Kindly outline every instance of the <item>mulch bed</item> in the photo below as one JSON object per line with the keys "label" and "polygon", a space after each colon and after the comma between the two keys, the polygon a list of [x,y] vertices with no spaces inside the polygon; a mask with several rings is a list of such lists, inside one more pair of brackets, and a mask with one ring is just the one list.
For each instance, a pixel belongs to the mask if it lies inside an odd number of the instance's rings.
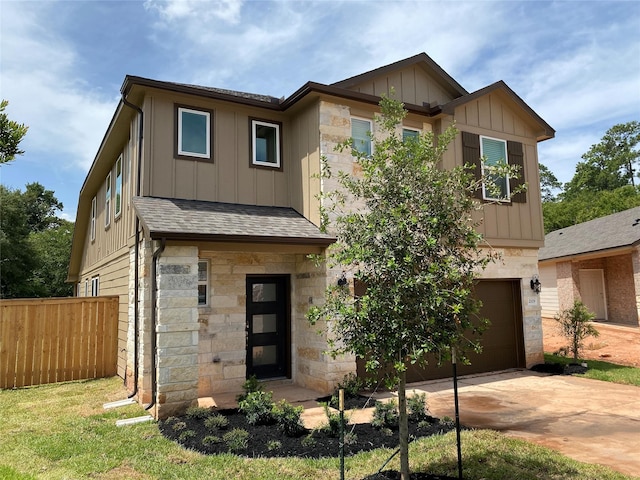
{"label": "mulch bed", "polygon": [[[234,409],[218,411],[228,419],[228,426],[223,429],[213,430],[206,428],[203,419],[196,419],[185,416],[181,417],[172,417],[159,423],[159,428],[163,435],[187,448],[206,454],[217,454],[230,452],[228,446],[223,440],[217,443],[203,442],[204,438],[214,436],[222,439],[224,434],[236,428],[245,430],[249,433],[247,449],[233,453],[249,457],[287,457],[292,456],[308,458],[339,457],[339,439],[320,429],[305,430],[300,437],[294,438],[282,435],[275,425],[263,425],[253,426],[248,424],[244,415]],[[384,433],[368,424],[358,424],[348,425],[346,431],[355,434],[345,446],[345,455],[350,455],[379,448],[398,448],[398,431]],[[455,425],[451,422],[442,422],[432,416],[429,421],[419,425],[413,422],[409,422],[409,434],[416,438],[445,433],[454,429]],[[440,477],[415,477],[434,479]],[[392,477],[371,477],[375,478],[394,478]],[[193,432],[185,435],[186,431]]]}
{"label": "mulch bed", "polygon": [[[385,471],[365,477],[365,478],[361,480],[401,480],[401,475],[399,471],[391,470],[385,470]],[[458,480],[458,477],[445,476],[426,473],[420,472],[412,472],[410,476],[410,480]]]}
{"label": "mulch bed", "polygon": [[530,370],[542,373],[547,373],[555,375],[563,375],[584,374],[588,369],[588,367],[584,367],[580,364],[570,363],[572,364],[565,365],[558,363],[546,363],[544,364],[538,364],[533,366]]}

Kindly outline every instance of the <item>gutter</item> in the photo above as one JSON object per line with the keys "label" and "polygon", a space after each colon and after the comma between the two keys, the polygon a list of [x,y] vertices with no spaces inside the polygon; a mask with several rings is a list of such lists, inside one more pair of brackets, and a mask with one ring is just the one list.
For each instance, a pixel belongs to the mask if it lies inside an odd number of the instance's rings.
{"label": "gutter", "polygon": [[[140,222],[139,217],[136,213],[135,226],[135,237],[134,280],[134,376],[134,387],[133,391],[127,398],[133,398],[138,392],[139,358],[139,349],[138,345],[139,341],[139,255],[140,233]],[[123,104],[137,111],[139,116],[139,127],[137,157],[137,167],[136,196],[140,196],[141,184],[141,168],[142,158],[143,136],[144,113],[141,108],[129,102],[123,94],[122,99]],[[125,369],[125,377],[124,381],[126,386],[126,366]]]}
{"label": "gutter", "polygon": [[153,254],[151,269],[151,350],[152,354],[151,361],[152,362],[151,369],[152,398],[150,404],[145,407],[145,410],[149,410],[156,404],[157,388],[157,331],[157,310],[156,306],[157,296],[157,260],[164,251],[166,244],[166,239],[163,237],[160,241],[160,245]]}

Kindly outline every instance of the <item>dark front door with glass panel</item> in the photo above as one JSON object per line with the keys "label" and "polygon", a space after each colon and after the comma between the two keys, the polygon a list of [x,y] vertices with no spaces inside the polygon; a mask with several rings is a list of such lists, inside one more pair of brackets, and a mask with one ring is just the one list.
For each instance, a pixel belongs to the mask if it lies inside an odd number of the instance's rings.
{"label": "dark front door with glass panel", "polygon": [[290,349],[289,298],[289,276],[249,276],[247,280],[247,300],[246,304],[247,320],[247,377],[254,375],[259,378],[290,377]]}

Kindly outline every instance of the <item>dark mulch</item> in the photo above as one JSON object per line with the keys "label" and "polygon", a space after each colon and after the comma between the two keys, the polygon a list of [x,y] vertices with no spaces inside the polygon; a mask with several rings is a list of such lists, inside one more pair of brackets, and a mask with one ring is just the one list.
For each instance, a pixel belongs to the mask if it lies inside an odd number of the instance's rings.
{"label": "dark mulch", "polygon": [[584,374],[588,369],[588,367],[584,367],[580,364],[573,363],[565,365],[558,363],[546,363],[542,364],[538,364],[533,366],[530,370],[542,373],[547,373],[555,375],[563,375]]}
{"label": "dark mulch", "polygon": [[[223,435],[235,428],[244,429],[249,433],[247,449],[233,453],[249,457],[287,457],[292,456],[309,458],[332,457],[339,457],[339,439],[333,437],[327,432],[317,429],[312,431],[306,430],[300,437],[294,438],[282,435],[275,425],[267,425],[253,426],[248,424],[244,415],[235,410],[224,410],[219,412],[227,417],[229,424],[224,430],[211,430],[206,428],[204,420],[186,417],[173,417],[159,423],[160,430],[164,436],[179,443],[185,447],[206,454],[214,454],[225,453],[229,451],[228,445],[222,439]],[[347,431],[356,435],[345,446],[345,455],[350,455],[379,448],[397,448],[398,442],[397,431],[392,431],[390,436],[376,429],[369,424],[359,424],[354,426],[349,424]],[[416,438],[445,433],[454,429],[455,425],[451,422],[444,423],[432,416],[429,421],[421,424],[410,422],[409,429],[410,435]],[[206,436],[218,437],[221,441],[217,443],[203,442]],[[438,478],[436,477],[415,477],[419,478]],[[193,432],[185,435],[186,431]]]}
{"label": "dark mulch", "polygon": [[[401,480],[401,475],[399,471],[391,470],[385,470],[385,471],[365,477],[365,478],[361,480]],[[410,478],[412,480],[458,480],[458,477],[445,476],[426,473],[418,472],[414,472],[416,473],[411,473]]]}
{"label": "dark mulch", "polygon": [[[359,409],[375,406],[375,401],[369,397],[361,395],[355,396],[345,396],[344,401],[344,410]],[[331,407],[337,409],[339,408],[338,401],[335,396],[326,396],[315,399],[318,403],[327,403]]]}

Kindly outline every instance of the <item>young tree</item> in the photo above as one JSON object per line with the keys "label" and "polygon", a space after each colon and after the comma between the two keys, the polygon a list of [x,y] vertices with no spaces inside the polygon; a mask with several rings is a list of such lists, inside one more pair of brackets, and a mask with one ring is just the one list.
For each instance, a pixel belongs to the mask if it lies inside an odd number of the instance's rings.
{"label": "young tree", "polygon": [[28,127],[22,124],[10,120],[4,110],[8,105],[8,101],[2,100],[0,103],[0,164],[8,163],[13,160],[15,156],[23,154],[25,152],[19,149],[19,144],[26,134]]}
{"label": "young tree", "polygon": [[570,343],[568,350],[572,355],[575,362],[578,361],[580,351],[583,346],[583,340],[590,336],[596,337],[600,334],[591,323],[595,316],[581,301],[575,301],[572,307],[564,310],[553,318],[558,322],[562,333]]}
{"label": "young tree", "polygon": [[[329,344],[333,354],[351,353],[366,359],[366,370],[376,373],[391,365],[397,387],[400,419],[399,436],[402,479],[409,479],[408,432],[405,383],[407,363],[424,362],[425,354],[432,352],[446,358],[454,346],[459,360],[465,360],[470,350],[479,351],[481,345],[468,339],[484,328],[485,322],[477,318],[480,306],[473,294],[474,284],[479,273],[495,256],[489,251],[481,248],[481,237],[471,214],[480,206],[473,198],[483,179],[476,180],[470,167],[458,166],[449,170],[442,169],[440,163],[449,144],[458,133],[454,127],[449,128],[435,139],[431,131],[404,142],[399,130],[406,112],[402,104],[385,97],[380,103],[382,115],[376,119],[384,139],[373,138],[373,154],[368,156],[353,149],[351,140],[341,145],[355,156],[363,173],[357,177],[341,172],[337,173],[341,190],[327,193],[322,199],[326,206],[322,213],[326,222],[332,217],[337,240],[328,253],[328,265],[350,271],[356,281],[366,284],[366,294],[354,300],[348,288],[336,285],[328,286],[323,305],[312,308],[308,315],[311,323],[326,319],[336,339]],[[504,168],[487,173],[496,178],[508,168]],[[363,204],[363,208],[355,211],[353,204]],[[324,176],[331,176],[325,164]]]}
{"label": "young tree", "polygon": [[556,196],[553,192],[557,190],[560,191],[562,188],[562,184],[552,172],[544,165],[541,163],[539,164],[540,178],[540,182],[542,197],[543,202],[551,202],[555,200]]}

